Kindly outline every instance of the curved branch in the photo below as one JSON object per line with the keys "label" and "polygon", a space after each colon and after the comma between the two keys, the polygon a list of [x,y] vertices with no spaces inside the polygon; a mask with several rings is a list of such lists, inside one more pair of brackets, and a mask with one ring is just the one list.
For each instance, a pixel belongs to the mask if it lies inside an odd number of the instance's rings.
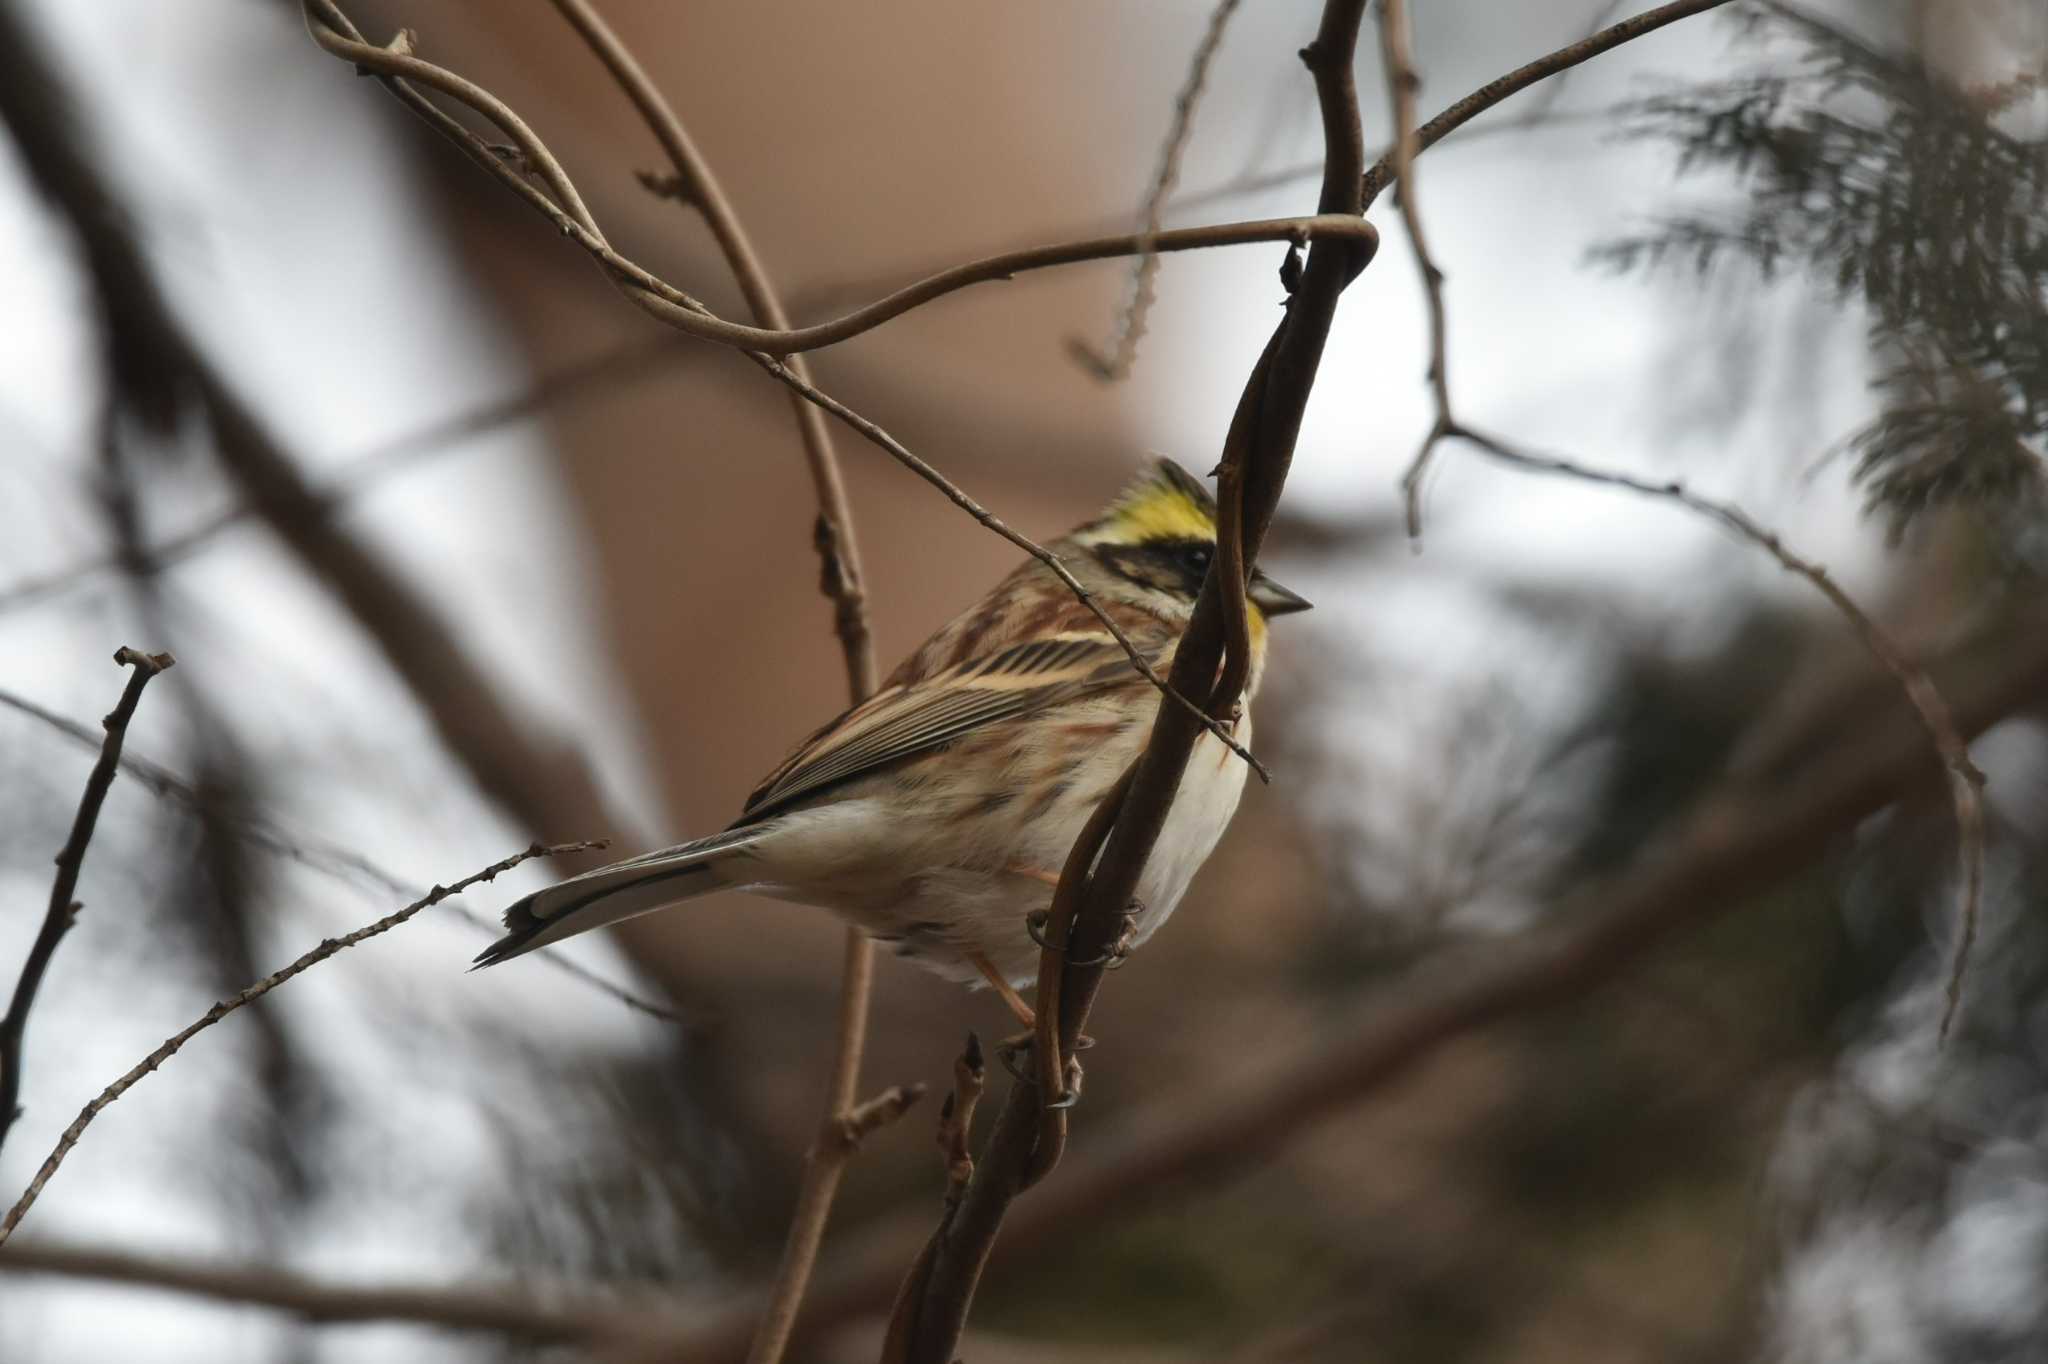
{"label": "curved branch", "polygon": [[[1242,483],[1238,552],[1244,565],[1254,563],[1278,501],[1339,297],[1371,255],[1355,241],[1325,240],[1313,244],[1282,321],[1262,354],[1238,404],[1226,453]],[[1040,1152],[1042,1107],[1050,1097],[1039,1083],[1013,1082],[973,1176],[914,1264],[904,1291],[919,1300],[898,1307],[905,1322],[902,1357],[909,1364],[943,1364],[952,1359],[976,1290],[1010,1206],[1045,1164]],[[1181,711],[1162,704],[1099,857],[1090,868],[1072,858],[1062,881],[1086,873],[1059,990],[1058,1042],[1070,1053],[1101,985],[1102,967],[1179,789],[1202,726]],[[1325,135],[1325,174],[1318,211],[1325,214],[1357,215],[1366,156],[1351,65],[1366,0],[1327,0],[1315,38],[1301,54],[1314,79]],[[1213,696],[1230,629],[1224,576],[1213,567],[1175,654],[1170,682],[1176,692],[1210,697],[1209,720],[1238,698]]]}
{"label": "curved branch", "polygon": [[[1173,230],[1152,237],[1142,232],[1112,235],[1009,252],[943,270],[831,321],[803,328],[750,327],[717,316],[701,302],[618,253],[603,236],[560,162],[522,119],[494,95],[465,78],[413,55],[410,37],[403,33],[392,48],[370,45],[330,0],[304,0],[309,30],[324,50],[390,82],[403,100],[469,147],[474,158],[545,212],[637,296],[634,301],[680,331],[706,341],[772,356],[789,356],[846,341],[946,295],[979,283],[1008,279],[1030,271],[1085,262],[1264,242],[1291,241],[1302,244],[1324,237],[1366,237],[1366,225],[1345,215],[1259,220]],[[509,162],[405,83],[411,81],[438,90],[488,118],[514,142],[520,162],[547,185],[553,200],[522,178],[521,165]],[[699,183],[685,175],[685,186]]]}
{"label": "curved branch", "polygon": [[[1727,4],[1731,0],[1676,0],[1624,21],[1535,60],[1479,88],[1418,128],[1411,154],[1419,154],[1478,115],[1534,84],[1669,24]],[[1363,176],[1363,203],[1368,210],[1398,175],[1401,149],[1398,145],[1379,159]]]}
{"label": "curved branch", "polygon": [[1795,552],[1774,532],[1736,505],[1696,493],[1680,481],[1654,482],[1556,457],[1532,453],[1455,422],[1446,422],[1445,436],[1462,440],[1497,461],[1528,472],[1553,474],[1667,500],[1713,521],[1771,556],[1781,567],[1810,583],[1851,626],[1867,651],[1894,680],[1920,720],[1949,777],[1952,809],[1957,828],[1959,936],[1946,986],[1939,1036],[1945,1042],[1961,1004],[1962,986],[1978,926],[1985,862],[1984,774],[1972,761],[1949,703],[1927,673],[1835,580],[1824,566]]}
{"label": "curved branch", "polygon": [[[404,77],[423,68],[433,74],[435,86],[451,94],[474,93],[473,109],[495,119],[502,102],[463,79],[411,56],[411,36],[403,31],[388,50],[368,45],[333,0],[302,0],[308,29],[322,48],[377,75],[400,99],[457,144],[471,159],[542,213],[614,271],[613,282],[630,301],[657,318],[679,328],[711,314],[704,305],[615,254],[572,187],[560,204],[529,182],[512,162],[412,87]],[[1266,780],[1268,772],[1219,724],[1160,676],[1107,613],[1050,551],[1007,527],[876,425],[810,384],[770,353],[746,350],[747,358],[774,378],[843,421],[942,492],[986,526],[1043,561],[1120,644],[1136,671],[1202,724]],[[1340,240],[1369,258],[1378,241],[1376,232],[1360,221],[1336,231],[1320,219],[1280,220],[1268,226],[1301,228],[1307,241]],[[546,168],[544,179],[567,182],[558,162],[518,116],[505,109],[506,119],[497,125],[519,143],[516,151],[529,165]]]}
{"label": "curved branch", "polygon": [[[895,1119],[909,1104],[857,1107],[872,993],[874,945],[860,927],[845,928],[840,1008],[822,1133],[807,1151],[797,1204],[769,1304],[749,1357],[758,1364],[775,1364],[786,1350],[846,1165],[857,1148],[862,1112],[873,1114],[873,1126]],[[710,167],[660,90],[588,0],[554,0],[557,9],[608,69],[667,153],[685,199],[701,211],[757,321],[771,331],[788,331],[788,319],[759,258]],[[846,673],[850,704],[857,705],[874,693],[876,674],[858,547],[843,480],[822,411],[794,390],[790,396],[818,506],[813,542],[820,559],[820,589],[831,603]],[[784,360],[790,375],[808,386],[810,376],[801,355]]]}
{"label": "curved branch", "polygon": [[[1897,714],[1825,763],[1794,763],[1784,789],[1765,802],[1751,779],[1734,780],[1701,806],[1685,828],[1615,876],[1553,907],[1539,927],[1426,962],[1380,989],[1299,1052],[1269,1059],[1205,1095],[1164,1101],[1132,1114],[1078,1152],[1010,1218],[1000,1254],[1021,1256],[1201,1175],[1200,1190],[1213,1190],[1314,1125],[1379,1094],[1450,1042],[1538,1009],[1579,998],[1625,972],[1674,936],[1743,909],[1880,809],[1924,789],[1938,778],[1917,722]],[[526,1290],[328,1287],[256,1267],[196,1268],[193,1257],[152,1257],[26,1241],[0,1255],[0,1273],[48,1273],[152,1286],[289,1311],[308,1320],[407,1320],[531,1337],[606,1341],[629,1335],[646,1345],[649,1359],[738,1359],[753,1328],[758,1301],[746,1298],[684,1326],[670,1318],[573,1297],[540,1303]],[[2036,604],[1951,653],[1939,671],[1958,733],[1968,739],[2039,705],[2048,691],[2048,611]],[[927,1238],[923,1217],[904,1216],[876,1225],[822,1268],[805,1326],[816,1333],[888,1311],[904,1263]],[[1775,753],[1801,754],[1832,733],[1835,709],[1861,710],[1854,700],[1809,717],[1809,725],[1772,747]]]}

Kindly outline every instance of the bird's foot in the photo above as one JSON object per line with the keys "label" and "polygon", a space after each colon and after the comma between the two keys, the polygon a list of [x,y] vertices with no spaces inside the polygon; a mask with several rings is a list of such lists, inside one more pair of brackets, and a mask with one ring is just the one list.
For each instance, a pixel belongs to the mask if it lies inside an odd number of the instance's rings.
{"label": "bird's foot", "polygon": [[[1122,965],[1136,945],[1136,925],[1145,910],[1142,902],[1132,896],[1121,914],[1123,922],[1117,937],[1100,956],[1086,960],[1069,959],[1069,964],[1078,967],[1101,966],[1112,971]],[[1026,916],[1026,933],[1042,949],[1066,953],[1067,943],[1054,943],[1048,939],[1049,910],[1036,910]]]}
{"label": "bird's foot", "polygon": [[[1016,1080],[1035,1086],[1040,1080],[1036,1065],[1027,1066],[1022,1062],[1025,1054],[1034,1050],[1037,1038],[1034,1030],[1016,1034],[998,1041],[994,1049],[999,1061]],[[1044,1106],[1049,1109],[1064,1109],[1073,1107],[1080,1098],[1084,1072],[1077,1056],[1069,1055],[1064,1058],[1062,1082],[1057,1093],[1048,1098]],[[1076,1052],[1090,1048],[1095,1044],[1092,1038],[1083,1035],[1076,1038],[1074,1048]]]}

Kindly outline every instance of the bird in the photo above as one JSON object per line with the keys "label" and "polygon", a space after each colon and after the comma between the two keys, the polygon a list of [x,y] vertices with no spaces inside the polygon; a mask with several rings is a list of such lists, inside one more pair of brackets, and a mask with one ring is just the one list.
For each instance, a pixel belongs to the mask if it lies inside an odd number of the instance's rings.
{"label": "bird", "polygon": [[[525,896],[505,910],[505,935],[477,956],[475,966],[491,966],[584,932],[724,890],[747,891],[828,910],[919,965],[972,988],[992,987],[1029,1027],[1030,1011],[1016,989],[1035,975],[1039,956],[1030,917],[1047,908],[1061,867],[1087,819],[1146,744],[1160,695],[1101,621],[1045,563],[1034,556],[914,650],[875,693],[814,732],[751,792],[737,821],[720,833],[600,867]],[[1216,505],[1204,484],[1169,458],[1150,464],[1093,518],[1047,546],[1162,677],[1166,673],[1216,553]],[[1125,946],[1139,947],[1167,920],[1235,815],[1247,765],[1211,732],[1200,737],[1135,895]],[[1311,604],[1259,570],[1247,582],[1252,664],[1231,737],[1248,747],[1252,732],[1250,702],[1263,676],[1269,618],[1307,610]]]}

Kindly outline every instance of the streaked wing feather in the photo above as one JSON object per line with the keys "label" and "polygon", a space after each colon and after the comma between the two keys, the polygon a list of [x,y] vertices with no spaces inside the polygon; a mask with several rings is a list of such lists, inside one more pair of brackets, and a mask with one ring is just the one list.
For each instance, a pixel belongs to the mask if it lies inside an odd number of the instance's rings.
{"label": "streaked wing feather", "polygon": [[763,818],[808,795],[902,759],[947,744],[971,732],[1137,678],[1122,648],[1106,634],[1076,634],[1047,637],[1006,648],[913,683],[885,690],[818,732],[750,795],[740,825]]}

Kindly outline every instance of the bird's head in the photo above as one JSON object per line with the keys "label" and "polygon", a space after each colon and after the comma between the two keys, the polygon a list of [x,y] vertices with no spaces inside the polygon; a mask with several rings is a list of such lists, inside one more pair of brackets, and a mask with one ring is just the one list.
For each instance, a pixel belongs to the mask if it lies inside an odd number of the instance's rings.
{"label": "bird's head", "polygon": [[[1100,579],[1114,595],[1173,619],[1188,618],[1215,554],[1217,533],[1215,501],[1202,483],[1175,462],[1160,457],[1132,482],[1098,516],[1069,535],[1068,542],[1090,557],[1101,570]],[[1265,618],[1311,609],[1311,603],[1277,583],[1260,570],[1253,573],[1247,594],[1253,606],[1253,624],[1261,633]]]}

